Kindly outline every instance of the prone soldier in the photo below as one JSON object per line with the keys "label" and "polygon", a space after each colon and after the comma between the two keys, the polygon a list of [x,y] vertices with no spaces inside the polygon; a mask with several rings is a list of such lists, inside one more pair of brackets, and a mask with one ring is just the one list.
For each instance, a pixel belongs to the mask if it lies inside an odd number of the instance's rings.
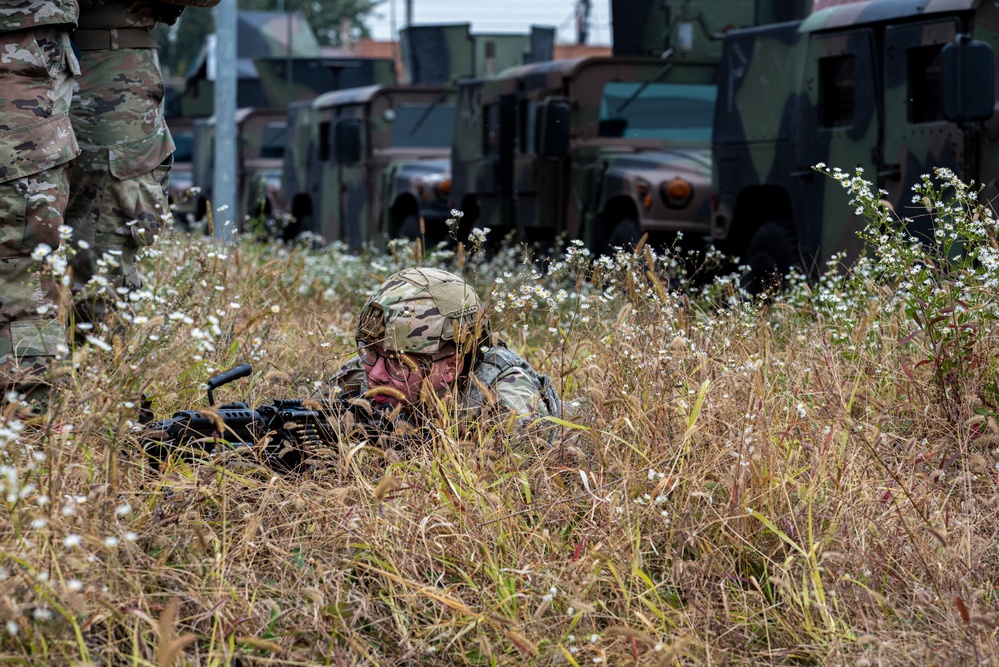
{"label": "prone soldier", "polygon": [[[547,416],[562,418],[562,403],[550,377],[538,373],[527,362],[490,333],[479,298],[472,287],[456,275],[437,269],[410,267],[393,275],[374,292],[362,310],[356,330],[357,353],[334,374],[333,384],[341,397],[369,396],[376,409],[399,413],[406,422],[418,425],[424,422],[436,399],[450,394],[463,418],[475,418],[485,414],[513,416],[521,428]],[[547,428],[549,440],[555,429]]]}

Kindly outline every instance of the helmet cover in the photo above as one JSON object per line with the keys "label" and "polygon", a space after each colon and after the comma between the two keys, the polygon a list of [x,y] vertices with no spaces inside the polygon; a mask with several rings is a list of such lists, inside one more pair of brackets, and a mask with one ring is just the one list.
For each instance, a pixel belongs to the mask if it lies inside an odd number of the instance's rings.
{"label": "helmet cover", "polygon": [[432,354],[439,351],[446,342],[461,342],[474,328],[476,315],[482,306],[473,288],[458,276],[442,270],[429,268],[410,268],[398,272],[387,279],[369,299],[361,311],[355,338],[366,344],[377,344],[389,351],[413,354]]}

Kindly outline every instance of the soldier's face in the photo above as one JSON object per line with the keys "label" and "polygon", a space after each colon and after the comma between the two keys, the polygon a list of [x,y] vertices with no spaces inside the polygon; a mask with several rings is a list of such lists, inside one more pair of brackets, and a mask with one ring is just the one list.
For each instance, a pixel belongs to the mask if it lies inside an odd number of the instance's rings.
{"label": "soldier's face", "polygon": [[421,388],[426,382],[428,390],[438,395],[443,394],[452,383],[460,370],[461,361],[458,357],[455,349],[445,350],[435,355],[422,355],[416,354],[403,356],[388,352],[376,345],[369,345],[360,350],[369,389],[390,388],[398,391],[402,398],[387,392],[381,393],[374,392],[372,399],[378,407],[393,408],[400,403],[414,403],[419,400]]}

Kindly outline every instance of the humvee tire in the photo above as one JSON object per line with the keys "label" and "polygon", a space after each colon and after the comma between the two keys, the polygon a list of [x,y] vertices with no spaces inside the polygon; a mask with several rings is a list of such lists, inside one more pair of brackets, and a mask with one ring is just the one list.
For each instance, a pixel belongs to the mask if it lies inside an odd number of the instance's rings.
{"label": "humvee tire", "polygon": [[742,288],[752,295],[759,295],[773,288],[782,289],[784,284],[784,277],[796,262],[795,244],[783,221],[770,221],[761,226],[753,236],[741,264],[750,266],[749,270],[742,280]]}

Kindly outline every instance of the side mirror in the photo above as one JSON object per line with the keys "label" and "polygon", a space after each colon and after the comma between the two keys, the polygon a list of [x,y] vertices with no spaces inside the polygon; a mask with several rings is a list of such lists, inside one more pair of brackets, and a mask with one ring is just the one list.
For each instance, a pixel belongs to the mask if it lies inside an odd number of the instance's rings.
{"label": "side mirror", "polygon": [[993,115],[995,100],[995,66],[993,48],[986,42],[972,40],[968,34],[957,35],[954,41],[944,46],[941,52],[943,113],[947,120],[960,123],[986,120]]}
{"label": "side mirror", "polygon": [[360,162],[362,157],[361,140],[362,127],[361,120],[354,118],[345,118],[336,122],[334,129],[334,158],[338,163],[347,164],[354,164]]}
{"label": "side mirror", "polygon": [[571,113],[571,105],[567,100],[549,98],[542,103],[538,109],[535,148],[537,153],[542,157],[555,158],[565,157],[569,151],[569,144]]}

